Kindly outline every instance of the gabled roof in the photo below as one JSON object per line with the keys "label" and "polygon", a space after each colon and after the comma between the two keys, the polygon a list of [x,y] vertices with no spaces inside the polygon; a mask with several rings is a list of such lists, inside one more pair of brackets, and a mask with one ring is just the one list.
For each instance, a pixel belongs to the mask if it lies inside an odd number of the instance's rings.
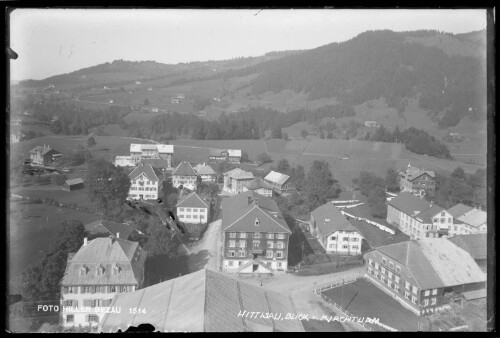
{"label": "gabled roof", "polygon": [[172,145],[156,144],[131,144],[130,147],[130,152],[133,153],[141,152],[148,149],[150,150],[155,149],[160,153],[168,153],[173,154],[174,150],[174,146]]}
{"label": "gabled roof", "polygon": [[183,207],[202,208],[208,208],[208,204],[195,192],[192,192],[186,196],[180,201],[176,204],[176,207]]}
{"label": "gabled roof", "polygon": [[143,158],[141,159],[141,163],[146,164],[150,164],[153,168],[164,169],[169,167],[169,161],[166,159],[161,158],[157,157],[159,158]]}
{"label": "gabled roof", "polygon": [[253,173],[245,171],[240,168],[235,168],[223,174],[226,176],[226,175],[231,178],[234,179],[253,179],[254,177]]}
{"label": "gabled roof", "polygon": [[402,192],[387,203],[402,212],[409,215],[414,215],[415,211],[421,212],[430,208],[430,203],[425,200],[415,196],[409,192]]}
{"label": "gabled roof", "polygon": [[422,211],[415,216],[416,218],[421,220],[422,223],[430,224],[434,222],[432,222],[432,218],[441,212],[445,210],[445,209],[437,205],[433,205],[428,208]]}
{"label": "gabled roof", "polygon": [[478,227],[487,223],[487,213],[481,210],[477,209],[473,209],[464,215],[457,218],[462,222],[470,225],[477,228]]}
{"label": "gabled roof", "polygon": [[281,185],[285,183],[291,177],[289,176],[284,174],[278,173],[280,172],[270,171],[272,172],[268,173],[264,179],[273,183]]}
{"label": "gabled roof", "polygon": [[37,146],[31,150],[30,153],[40,153],[42,156],[52,151],[52,152],[59,153],[59,152],[54,149],[49,147],[50,146]]}
{"label": "gabled roof", "polygon": [[271,190],[273,189],[272,185],[271,185],[265,181],[261,178],[256,178],[246,184],[246,188],[249,190],[266,189]]}
{"label": "gabled roof", "polygon": [[86,231],[94,235],[99,234],[110,234],[114,236],[118,233],[120,238],[124,239],[128,239],[130,235],[135,228],[135,226],[129,224],[116,222],[107,220],[100,220],[84,225]]}
{"label": "gabled roof", "polygon": [[333,203],[328,202],[312,211],[311,214],[314,218],[316,222],[318,229],[323,236],[327,236],[337,231],[355,231],[361,234],[361,232],[347,220],[345,216],[341,213],[339,209],[332,204]]}
{"label": "gabled roof", "polygon": [[133,180],[137,179],[141,174],[144,174],[148,180],[153,181],[159,181],[159,180],[151,164],[145,164],[141,163],[135,168],[132,171],[129,175],[129,179]]}
{"label": "gabled roof", "polygon": [[426,171],[426,170],[415,167],[414,167],[409,164],[407,168],[405,170],[401,171],[401,173],[406,179],[411,181],[425,174],[429,175],[431,178],[435,178],[435,174],[434,171]]}
{"label": "gabled roof", "polygon": [[407,267],[421,289],[430,289],[482,282],[486,282],[486,277],[469,253],[454,244],[445,238],[426,238],[419,240],[412,240],[380,247],[375,249]]}
{"label": "gabled roof", "polygon": [[105,314],[99,326],[101,332],[116,332],[119,328],[123,332],[129,327],[147,323],[153,325],[160,332],[184,331],[197,332],[233,332],[256,331],[305,331],[300,320],[276,320],[272,318],[267,319],[249,315],[244,317],[237,315],[258,311],[264,313],[281,313],[283,317],[288,313],[298,313],[289,295],[268,290],[264,287],[252,285],[221,273],[206,269],[202,269],[196,272],[147,287],[133,292],[117,294],[109,306],[125,309],[130,308],[142,308],[147,309],[147,313],[141,313],[133,314],[128,311]]}
{"label": "gabled roof", "polygon": [[[223,201],[222,229],[225,231],[264,232],[275,233],[291,233],[291,232],[280,211],[275,201],[271,199],[260,195],[252,191],[247,191],[228,198]],[[256,218],[259,222],[259,226],[255,225]]]}
{"label": "gabled roof", "polygon": [[216,175],[216,172],[209,166],[205,164],[197,164],[194,169],[198,175]]}
{"label": "gabled roof", "polygon": [[65,181],[66,186],[67,185],[71,185],[82,184],[84,183],[84,180],[81,178],[77,178],[73,179],[70,179]]}
{"label": "gabled roof", "polygon": [[183,176],[197,176],[197,175],[195,171],[192,167],[190,163],[183,161],[185,162],[181,162],[173,172],[172,175]]}
{"label": "gabled roof", "polygon": [[454,218],[457,218],[464,215],[468,212],[472,210],[473,210],[473,208],[469,206],[467,206],[461,203],[459,203],[452,207],[447,210]]}
{"label": "gabled roof", "polygon": [[487,259],[487,233],[478,233],[477,234],[457,235],[447,239],[469,253],[474,259],[478,260]]}
{"label": "gabled roof", "polygon": [[[142,276],[144,263],[147,253],[135,242],[113,237],[96,238],[83,245],[73,257],[68,261],[65,274],[62,280],[62,285],[99,285],[122,284],[137,284]],[[101,265],[105,267],[105,273],[102,275],[96,275],[96,269]],[[85,266],[88,270],[88,274],[80,276],[80,269]],[[116,275],[112,273],[113,266],[118,266],[121,271]]]}

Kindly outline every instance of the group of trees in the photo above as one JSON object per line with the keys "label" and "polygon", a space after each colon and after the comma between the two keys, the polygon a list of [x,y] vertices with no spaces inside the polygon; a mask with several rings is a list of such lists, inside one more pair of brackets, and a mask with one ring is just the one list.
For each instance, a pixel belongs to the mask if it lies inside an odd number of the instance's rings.
{"label": "group of trees", "polygon": [[445,208],[449,208],[459,203],[471,206],[479,206],[486,209],[486,171],[483,169],[479,169],[473,174],[467,176],[461,167],[457,167],[448,178],[441,174],[436,174],[436,192],[434,197],[435,203]]}
{"label": "group of trees", "polygon": [[380,218],[386,218],[387,208],[385,203],[386,199],[386,182],[393,180],[393,171],[389,170],[387,177],[385,180],[382,178],[378,177],[374,174],[366,171],[361,171],[359,177],[353,180],[353,181],[358,187],[361,193],[368,198],[367,201],[372,216]]}
{"label": "group of trees", "polygon": [[402,131],[400,131],[398,125],[391,133],[391,131],[382,126],[381,126],[372,134],[366,137],[371,141],[381,142],[404,143],[407,149],[418,154],[425,154],[439,158],[452,159],[448,147],[423,130],[412,127]]}

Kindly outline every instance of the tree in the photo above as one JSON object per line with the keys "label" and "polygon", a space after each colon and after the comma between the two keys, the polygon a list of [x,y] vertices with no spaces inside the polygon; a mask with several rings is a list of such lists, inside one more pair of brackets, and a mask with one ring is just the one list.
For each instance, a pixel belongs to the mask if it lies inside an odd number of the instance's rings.
{"label": "tree", "polygon": [[286,141],[289,139],[288,134],[289,133],[283,132],[282,133],[282,139]]}
{"label": "tree", "polygon": [[341,190],[337,181],[333,179],[332,173],[327,162],[323,160],[319,161],[315,160],[312,165],[307,176],[305,191],[307,196],[309,209],[312,210],[325,203],[330,199],[336,198],[339,194]]}
{"label": "tree", "polygon": [[51,183],[54,184],[59,185],[63,185],[67,179],[67,176],[64,174],[55,174],[57,175],[52,175],[51,179]]}
{"label": "tree", "polygon": [[268,153],[262,153],[257,156],[257,161],[264,164],[272,162],[272,159]]}
{"label": "tree", "polygon": [[389,168],[387,172],[385,183],[386,186],[388,191],[393,192],[398,192],[400,188],[399,187],[399,176],[397,172],[393,168]]}
{"label": "tree", "polygon": [[122,167],[115,167],[113,164],[102,159],[98,159],[89,163],[86,184],[85,186],[91,201],[96,203],[99,208],[103,210],[109,210],[117,207],[121,207],[125,203],[131,184],[127,174]]}
{"label": "tree", "polygon": [[466,181],[466,176],[464,170],[460,167],[458,167],[452,172],[451,177],[451,178],[456,180],[462,182]]}
{"label": "tree", "polygon": [[272,138],[276,138],[279,139],[283,137],[282,132],[281,127],[277,126],[278,127],[273,128],[272,133]]}
{"label": "tree", "polygon": [[304,129],[302,129],[301,134],[302,137],[305,138],[308,136],[308,132]]}
{"label": "tree", "polygon": [[145,106],[151,105],[150,104],[150,102],[148,98],[145,98],[143,102]]}
{"label": "tree", "polygon": [[281,159],[278,163],[276,170],[277,172],[282,173],[288,175],[290,174],[291,168],[287,159]]}
{"label": "tree", "polygon": [[291,176],[292,180],[293,183],[294,181],[295,186],[298,191],[302,191],[304,189],[306,182],[306,174],[304,169],[303,166],[299,165],[297,167],[293,168]]}
{"label": "tree", "polygon": [[241,160],[242,163],[250,162],[249,157],[247,153],[248,152],[242,151]]}
{"label": "tree", "polygon": [[62,131],[62,126],[60,121],[59,120],[55,120],[55,121],[51,123],[50,127],[51,131],[55,134],[60,134]]}
{"label": "tree", "polygon": [[87,139],[87,144],[88,148],[92,149],[96,144],[96,142],[93,136],[92,136]]}
{"label": "tree", "polygon": [[144,248],[147,252],[148,258],[151,258],[168,255],[172,255],[177,247],[176,237],[172,237],[171,230],[168,230],[157,218],[149,223],[147,230],[148,239],[147,243]]}

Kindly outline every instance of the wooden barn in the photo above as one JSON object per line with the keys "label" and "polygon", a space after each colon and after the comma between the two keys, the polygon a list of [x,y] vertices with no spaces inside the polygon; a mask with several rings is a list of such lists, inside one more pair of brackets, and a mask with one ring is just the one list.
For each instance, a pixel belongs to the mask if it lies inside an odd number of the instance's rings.
{"label": "wooden barn", "polygon": [[77,190],[78,189],[82,189],[84,186],[84,182],[82,178],[78,178],[74,179],[66,180],[62,187],[62,190],[69,191]]}

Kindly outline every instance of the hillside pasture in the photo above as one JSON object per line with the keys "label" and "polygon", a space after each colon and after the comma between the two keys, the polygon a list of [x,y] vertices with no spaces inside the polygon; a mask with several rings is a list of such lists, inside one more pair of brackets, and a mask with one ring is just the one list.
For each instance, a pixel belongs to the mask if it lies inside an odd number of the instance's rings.
{"label": "hillside pasture", "polygon": [[[38,198],[42,199],[46,198],[50,198],[60,203],[69,204],[75,204],[83,208],[89,208],[90,210],[94,210],[98,207],[94,204],[96,203],[91,202],[85,189],[81,189],[72,191],[64,191],[61,186],[54,186],[50,185],[52,186],[46,187],[47,190],[38,189],[34,189],[30,186],[26,187],[18,187],[11,190],[12,193],[25,197],[32,198]],[[54,189],[48,190],[48,189],[53,188]]]}
{"label": "hillside pasture", "polygon": [[378,125],[382,125],[387,128],[394,128],[397,126],[401,127],[405,125],[405,121],[402,117],[398,115],[397,110],[394,108],[387,107],[384,99],[382,98],[377,100],[372,100],[359,105],[355,105],[354,108],[356,113],[355,118],[359,121],[363,123],[366,121],[376,121]]}
{"label": "hillside pasture", "polygon": [[266,152],[265,142],[261,140],[201,140],[183,139],[181,140],[172,140],[170,144],[174,144],[174,158],[176,155],[177,151],[180,147],[177,146],[184,146],[183,151],[188,151],[187,148],[192,147],[192,149],[196,149],[201,148],[207,150],[206,157],[204,161],[208,161],[208,151],[210,148],[215,149],[241,149],[247,153],[251,161],[255,161],[260,153]]}
{"label": "hillside pasture", "polygon": [[286,132],[289,138],[292,139],[303,139],[302,135],[301,134],[302,130],[306,130],[309,134],[314,134],[315,132],[312,125],[305,121],[303,122],[299,122],[291,126],[284,128],[282,128],[282,132]]}

